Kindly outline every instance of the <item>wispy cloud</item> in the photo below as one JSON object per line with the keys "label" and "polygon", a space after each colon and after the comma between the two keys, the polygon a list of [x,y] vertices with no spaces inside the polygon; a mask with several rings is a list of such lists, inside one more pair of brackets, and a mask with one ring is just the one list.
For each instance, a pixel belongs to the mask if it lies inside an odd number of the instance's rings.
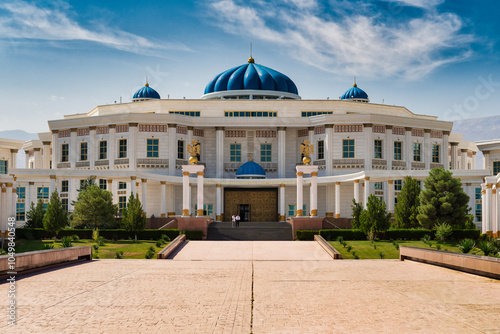
{"label": "wispy cloud", "polygon": [[181,43],[156,43],[146,38],[121,30],[101,25],[90,29],[83,28],[76,20],[71,17],[67,3],[59,1],[44,2],[51,5],[44,7],[20,0],[8,0],[0,3],[0,39],[29,40],[41,40],[64,41],[78,40],[98,43],[116,49],[141,54],[154,54],[158,55],[161,50],[171,49],[182,50],[190,50]]}
{"label": "wispy cloud", "polygon": [[[410,79],[417,79],[446,64],[462,61],[472,55],[469,46],[474,40],[473,36],[462,33],[463,23],[460,17],[452,13],[439,13],[435,8],[443,0],[401,0],[397,2],[424,9],[422,16],[403,19],[389,13],[385,13],[364,2],[357,2],[355,11],[348,8],[356,4],[340,1],[338,7],[334,1],[320,13],[314,0],[283,0],[288,6],[259,1],[250,3],[242,0],[217,0],[210,3],[215,23],[227,32],[268,42],[277,43],[280,47],[289,48],[292,55],[304,63],[341,75],[362,75],[366,77],[387,77],[400,76]],[[342,12],[335,11],[341,7]],[[390,9],[394,9],[394,3]]]}

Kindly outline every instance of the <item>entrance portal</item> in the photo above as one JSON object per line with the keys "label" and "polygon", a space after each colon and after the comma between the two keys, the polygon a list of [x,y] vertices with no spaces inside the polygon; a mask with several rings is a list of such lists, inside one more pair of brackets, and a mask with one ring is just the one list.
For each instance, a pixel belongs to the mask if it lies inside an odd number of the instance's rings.
{"label": "entrance portal", "polygon": [[261,188],[257,189],[239,188],[224,188],[224,221],[228,222],[231,221],[231,216],[239,214],[242,221],[265,222],[274,222],[278,221],[278,188]]}

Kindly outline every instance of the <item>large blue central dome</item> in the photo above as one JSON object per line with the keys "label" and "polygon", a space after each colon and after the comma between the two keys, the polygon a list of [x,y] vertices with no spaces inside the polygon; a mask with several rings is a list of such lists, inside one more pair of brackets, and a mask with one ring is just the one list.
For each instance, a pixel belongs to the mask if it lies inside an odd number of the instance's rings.
{"label": "large blue central dome", "polygon": [[[265,97],[271,96],[289,98],[299,98],[297,88],[293,81],[287,76],[270,68],[254,63],[253,58],[250,58],[247,64],[232,68],[221,73],[214,77],[207,85],[204,92],[204,98],[221,97],[227,96],[223,92],[246,91],[254,91],[254,94],[260,94]],[[212,94],[214,93],[222,93],[220,94]],[[212,96],[205,96],[209,94]]]}

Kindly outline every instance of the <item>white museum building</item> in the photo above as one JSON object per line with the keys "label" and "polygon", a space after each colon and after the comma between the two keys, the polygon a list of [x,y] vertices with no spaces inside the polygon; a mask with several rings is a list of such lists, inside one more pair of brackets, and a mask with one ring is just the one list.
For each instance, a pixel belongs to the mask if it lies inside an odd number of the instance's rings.
{"label": "white museum building", "polygon": [[[438,120],[435,116],[414,114],[405,107],[371,103],[367,94],[355,84],[338,99],[310,100],[301,98],[295,84],[288,76],[256,63],[251,57],[248,62],[220,73],[207,84],[204,94],[198,99],[161,99],[159,94],[147,84],[135,93],[131,102],[97,106],[88,113],[68,115],[61,119],[48,121],[50,132],[39,134],[37,140],[23,141],[0,139],[1,228],[3,233],[9,216],[15,216],[20,227],[24,223],[30,203],[40,199],[47,203],[52,192],[57,188],[65,208],[70,212],[81,181],[91,176],[95,177],[99,186],[112,192],[115,201],[122,209],[131,194],[138,194],[148,217],[205,216],[218,221],[229,221],[232,214],[239,214],[243,221],[283,221],[292,216],[325,217],[331,221],[350,218],[352,200],[365,203],[370,193],[381,197],[392,212],[404,177],[409,175],[419,180],[425,179],[432,168],[441,167],[452,170],[454,177],[461,178],[477,223],[484,231],[498,232],[500,224],[500,193],[496,196],[500,167],[500,140],[475,144],[463,141],[461,135],[451,133],[453,122]],[[484,169],[476,169],[476,154],[479,147],[485,154]],[[16,168],[17,151],[23,149],[26,154],[25,168]],[[310,166],[303,166],[301,146],[310,149]],[[189,158],[196,155],[197,164],[189,166]]]}

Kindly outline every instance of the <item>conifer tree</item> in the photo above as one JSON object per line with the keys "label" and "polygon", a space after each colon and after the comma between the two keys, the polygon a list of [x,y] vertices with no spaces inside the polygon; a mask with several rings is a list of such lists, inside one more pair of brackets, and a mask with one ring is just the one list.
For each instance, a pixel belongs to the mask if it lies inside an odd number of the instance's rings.
{"label": "conifer tree", "polygon": [[382,201],[376,196],[372,194],[368,198],[367,208],[363,210],[360,216],[360,228],[363,233],[370,237],[370,240],[373,240],[377,233],[385,231],[390,228],[390,223],[391,213],[387,212],[386,202]]}
{"label": "conifer tree", "polygon": [[39,199],[35,207],[35,202],[31,202],[30,209],[26,214],[26,227],[33,228],[43,228],[43,219],[46,211],[43,203],[42,199]]}
{"label": "conifer tree", "polygon": [[352,215],[353,219],[351,221],[352,229],[359,229],[360,227],[360,216],[363,210],[363,206],[362,203],[358,202],[357,203],[353,197],[353,201],[352,199],[353,204],[351,205],[352,209]]}
{"label": "conifer tree", "polygon": [[74,204],[74,210],[72,217],[71,225],[74,227],[97,228],[103,228],[114,227],[115,223],[115,216],[117,213],[117,206],[113,202],[113,197],[111,192],[102,189],[96,185],[90,185],[78,194],[77,200]]}
{"label": "conifer tree", "polygon": [[135,241],[137,241],[137,233],[145,229],[146,224],[147,220],[146,215],[143,210],[142,205],[139,199],[137,193],[136,196],[130,195],[129,200],[126,207],[123,211],[122,216],[122,226],[127,230],[135,233]]}
{"label": "conifer tree", "polygon": [[397,197],[397,203],[395,207],[395,220],[393,224],[393,228],[417,228],[421,227],[417,219],[418,212],[418,208],[420,204],[420,200],[419,198],[421,189],[416,179],[409,176],[407,176],[404,181],[404,183],[400,193]]}
{"label": "conifer tree", "polygon": [[50,202],[48,203],[47,210],[43,219],[43,226],[46,231],[56,237],[60,230],[64,228],[68,223],[67,212],[63,208],[57,190],[55,190],[51,195]]}

